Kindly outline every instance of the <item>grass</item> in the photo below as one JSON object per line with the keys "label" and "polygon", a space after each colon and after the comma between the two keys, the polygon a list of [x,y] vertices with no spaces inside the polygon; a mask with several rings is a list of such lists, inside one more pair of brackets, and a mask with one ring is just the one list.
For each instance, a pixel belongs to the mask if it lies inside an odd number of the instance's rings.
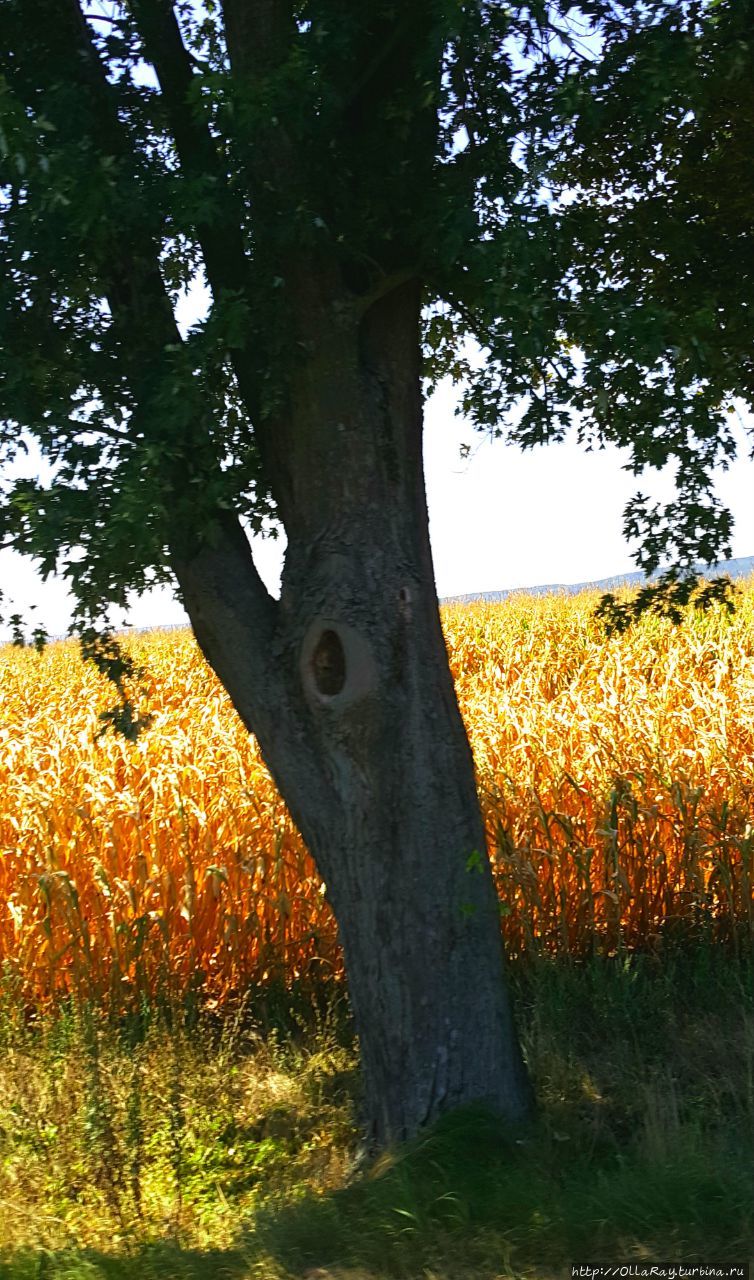
{"label": "grass", "polygon": [[452,1116],[404,1150],[369,1161],[359,1147],[357,1061],[349,1019],[339,998],[316,1007],[302,998],[263,1029],[260,1009],[182,1016],[144,1007],[139,1017],[114,1023],[84,1008],[28,1025],[10,998],[2,1018],[3,1053],[0,1068],[0,1279],[106,1280],[145,1277],[376,1280],[485,1280],[566,1275],[572,1262],[742,1263],[754,1253],[754,962],[722,948],[697,947],[656,957],[518,966],[513,975],[524,1043],[541,1105],[534,1123],[517,1131],[475,1111]]}

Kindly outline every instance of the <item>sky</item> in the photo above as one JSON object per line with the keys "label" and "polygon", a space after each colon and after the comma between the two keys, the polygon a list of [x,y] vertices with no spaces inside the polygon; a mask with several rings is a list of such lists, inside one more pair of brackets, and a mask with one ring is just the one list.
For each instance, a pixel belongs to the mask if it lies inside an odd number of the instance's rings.
{"label": "sky", "polygon": [[[636,567],[622,533],[622,508],[638,487],[661,499],[670,497],[673,485],[665,474],[640,481],[620,468],[625,459],[615,447],[588,455],[574,440],[528,452],[480,436],[455,414],[456,395],[451,385],[442,385],[426,405],[425,468],[436,581],[439,597],[544,584],[590,581],[630,571]],[[7,551],[0,553],[0,589],[22,612],[36,605],[29,618],[44,625],[51,635],[64,634],[70,619],[70,607],[63,582],[52,578],[43,583],[29,561]],[[734,515],[733,557],[754,555],[754,463],[749,458],[741,414],[740,431],[741,455],[728,472],[720,475],[716,491]],[[133,602],[127,620],[138,628],[186,622],[182,608],[169,591],[162,589]],[[277,593],[284,546],[283,540],[255,539],[253,545],[258,567],[269,588]],[[462,459],[460,445],[471,445],[470,457]]]}

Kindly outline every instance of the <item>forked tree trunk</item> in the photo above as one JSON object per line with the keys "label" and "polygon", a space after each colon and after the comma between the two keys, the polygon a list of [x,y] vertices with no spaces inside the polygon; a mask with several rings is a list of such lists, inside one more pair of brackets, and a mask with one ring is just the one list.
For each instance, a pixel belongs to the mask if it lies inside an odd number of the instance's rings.
{"label": "forked tree trunk", "polygon": [[531,1098],[504,982],[499,915],[476,792],[471,752],[455,698],[439,617],[432,569],[422,468],[417,293],[410,287],[377,305],[359,325],[320,323],[318,348],[295,378],[289,421],[278,425],[267,456],[288,541],[281,600],[272,602],[258,580],[246,542],[237,528],[219,531],[215,545],[175,564],[196,637],[252,732],[323,876],[339,927],[362,1055],[369,1129],[376,1145],[410,1136],[441,1113],[466,1103],[482,1102],[512,1120],[526,1116]]}
{"label": "forked tree trunk", "polygon": [[[384,278],[373,288],[377,256],[404,281],[422,255],[423,226],[415,239],[376,197],[374,127],[385,131],[382,173],[395,191],[395,172],[404,174],[414,192],[433,180],[438,129],[431,82],[442,73],[444,30],[433,5],[367,6],[358,41],[366,62],[355,77],[333,57],[333,94],[328,93],[329,55],[323,61],[324,119],[341,130],[332,158],[352,175],[355,204],[369,213],[362,242],[341,175],[332,228],[319,216],[307,223],[326,191],[329,149],[314,159],[301,151],[300,105],[287,101],[296,23],[292,8],[269,0],[224,0],[222,7],[232,73],[227,102],[232,166],[248,166],[250,200],[228,187],[226,154],[197,108],[195,70],[171,4],[134,3],[134,13],[158,78],[182,173],[192,189],[213,191],[206,214],[197,206],[195,231],[224,332],[240,398],[253,425],[256,449],[289,540],[281,599],[275,602],[264,589],[237,518],[218,515],[216,528],[197,537],[185,525],[186,502],[177,502],[172,561],[196,637],[262,752],[325,880],[339,926],[364,1063],[369,1124],[376,1143],[403,1138],[450,1108],[480,1100],[515,1120],[529,1109],[529,1092],[504,986],[498,913],[475,790],[471,755],[454,694],[437,610],[422,471],[418,285]],[[128,385],[147,423],[158,420],[163,386],[154,364],[181,343],[159,266],[157,224],[140,216],[112,241],[112,262],[95,254],[92,279],[100,274],[113,318],[115,371]],[[91,154],[116,158],[115,171],[131,175],[131,145],[79,5],[45,5],[51,76],[66,75],[92,114]],[[175,487],[200,478],[201,459],[157,431],[158,454]],[[245,245],[250,207],[255,225],[253,263]],[[196,421],[196,438],[210,450],[204,421]],[[279,95],[285,121],[264,107]],[[291,340],[287,360],[278,355],[282,333]],[[234,316],[254,317],[239,337]],[[201,380],[187,394],[187,405],[197,404]],[[66,138],[69,123],[59,114],[54,127]],[[291,240],[308,225],[300,247]]]}

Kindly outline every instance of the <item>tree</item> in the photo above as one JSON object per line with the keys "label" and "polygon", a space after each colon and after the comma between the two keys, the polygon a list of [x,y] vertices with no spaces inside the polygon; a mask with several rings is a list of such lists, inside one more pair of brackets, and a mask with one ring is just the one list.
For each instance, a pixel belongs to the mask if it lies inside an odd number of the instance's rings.
{"label": "tree", "polygon": [[608,439],[632,449],[631,471],[676,465],[676,497],[665,507],[638,493],[624,512],[626,533],[639,541],[638,563],[649,575],[668,565],[655,585],[645,588],[632,604],[619,606],[608,596],[601,609],[610,622],[623,628],[647,606],[675,617],[696,591],[698,604],[730,600],[730,584],[720,578],[700,590],[696,567],[730,554],[731,516],[714,495],[712,469],[729,466],[735,455],[735,396],[754,406],[753,340],[754,234],[750,212],[754,191],[748,157],[754,144],[754,7],[746,0],[657,0],[634,11],[613,8],[604,30],[604,51],[579,80],[550,82],[550,119],[560,118],[548,144],[568,134],[568,161],[556,157],[549,171],[560,195],[568,194],[560,223],[568,255],[567,284],[575,302],[564,325],[585,357],[581,381],[592,441]]}
{"label": "tree", "polygon": [[[751,215],[754,193],[750,158],[754,144],[754,7],[749,0],[711,0],[707,3],[663,1],[611,19],[602,60],[593,62],[577,88],[566,88],[559,117],[574,120],[567,164],[556,163],[554,176],[561,188],[567,183],[572,199],[561,224],[571,259],[570,282],[579,299],[568,331],[588,356],[583,380],[596,432],[632,448],[634,473],[676,462],[677,498],[664,507],[639,494],[624,513],[627,533],[640,541],[639,564],[650,574],[666,559],[673,565],[658,585],[643,592],[632,607],[607,607],[607,615],[622,626],[648,604],[675,615],[696,587],[695,565],[728,555],[732,520],[713,494],[712,469],[730,464],[736,451],[731,425],[736,395],[754,407],[754,226]],[[717,582],[702,592],[702,602],[726,597],[725,583]]]}
{"label": "tree", "polygon": [[[368,0],[357,6],[333,0],[113,0],[84,11],[77,0],[4,0],[0,9],[2,445],[6,459],[31,435],[52,465],[49,483],[7,480],[1,517],[5,541],[68,575],[83,628],[150,582],[175,579],[200,646],[259,746],[325,880],[340,930],[364,1066],[368,1122],[376,1143],[407,1136],[448,1108],[481,1100],[513,1120],[529,1113],[531,1096],[503,979],[498,913],[468,743],[457,707],[438,615],[422,473],[422,388],[448,373],[465,382],[465,407],[479,425],[528,445],[560,436],[577,416],[582,435],[631,441],[638,464],[657,460],[649,426],[633,435],[604,409],[601,300],[613,260],[586,269],[601,199],[587,199],[572,213],[555,188],[565,178],[552,149],[588,127],[594,82],[627,40],[654,36],[667,6],[508,6],[489,0]],[[273,517],[285,528],[287,547],[280,600],[269,596],[253,563],[246,532],[268,528]],[[174,311],[183,289],[204,278],[212,298],[207,316],[182,335]],[[616,359],[647,363],[627,294],[626,322],[615,340]],[[657,421],[670,457],[683,396]],[[632,396],[649,424],[658,409],[649,384]],[[479,339],[489,359],[480,370],[467,358],[469,336]],[[685,507],[668,519],[667,549]],[[684,557],[671,586],[687,588]]]}

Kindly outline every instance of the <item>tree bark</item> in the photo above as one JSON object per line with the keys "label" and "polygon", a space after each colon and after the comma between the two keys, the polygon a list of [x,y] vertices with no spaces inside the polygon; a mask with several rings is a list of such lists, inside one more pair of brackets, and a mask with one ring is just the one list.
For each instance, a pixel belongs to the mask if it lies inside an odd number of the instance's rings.
{"label": "tree bark", "polygon": [[[445,1111],[477,1101],[516,1121],[528,1114],[531,1098],[504,982],[499,915],[476,792],[472,757],[454,693],[439,617],[432,567],[422,465],[417,286],[408,282],[381,299],[361,319],[343,318],[342,308],[319,310],[317,346],[294,376],[288,421],[277,423],[269,465],[288,543],[280,602],[270,600],[257,576],[241,530],[221,529],[213,546],[174,563],[195,634],[259,746],[319,868],[338,923],[364,1067],[368,1129],[376,1146],[406,1138]],[[303,312],[317,301],[298,295]]]}

